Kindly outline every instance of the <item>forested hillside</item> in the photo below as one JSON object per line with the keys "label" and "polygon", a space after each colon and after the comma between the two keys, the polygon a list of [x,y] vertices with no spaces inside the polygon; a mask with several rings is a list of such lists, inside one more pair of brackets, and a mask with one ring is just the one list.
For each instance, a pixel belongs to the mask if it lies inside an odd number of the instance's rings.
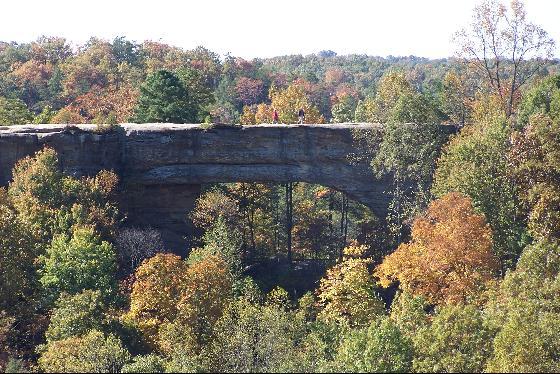
{"label": "forested hillside", "polygon": [[94,38],[77,48],[62,38],[42,37],[31,43],[0,42],[0,127],[21,124],[97,124],[96,133],[119,131],[119,123],[201,123],[206,130],[219,125],[272,123],[277,111],[279,125],[297,123],[300,109],[305,110],[304,124],[360,122],[383,124],[383,139],[355,137],[356,157],[366,157],[375,176],[390,179],[388,216],[378,216],[335,189],[296,181],[288,183],[224,183],[205,185],[191,212],[184,212],[196,229],[188,239],[193,244],[179,255],[164,248],[162,233],[150,227],[133,227],[122,201],[127,189],[116,171],[106,170],[81,179],[62,173],[58,152],[48,147],[17,162],[10,184],[0,188],[0,369],[13,372],[560,372],[560,62],[552,58],[554,42],[545,31],[528,20],[522,3],[515,1],[506,7],[489,0],[474,8],[474,24],[456,33],[457,57],[439,60],[411,57],[338,56],[330,50],[311,55],[248,60],[231,56],[220,56],[203,47],[187,50],[151,41],[138,43],[122,37],[109,41]]}

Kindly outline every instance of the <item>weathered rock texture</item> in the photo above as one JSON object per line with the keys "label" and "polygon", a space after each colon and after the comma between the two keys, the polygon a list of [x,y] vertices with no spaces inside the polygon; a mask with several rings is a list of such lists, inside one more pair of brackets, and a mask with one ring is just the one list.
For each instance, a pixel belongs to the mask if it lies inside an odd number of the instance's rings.
{"label": "weathered rock texture", "polygon": [[359,124],[323,125],[269,125],[202,128],[196,125],[152,124],[124,124],[116,130],[103,134],[94,133],[95,126],[87,125],[68,127],[61,125],[32,125],[0,127],[0,185],[8,185],[14,164],[20,159],[46,146],[53,148],[58,152],[62,170],[75,176],[92,175],[102,169],[113,169],[122,178],[131,224],[150,225],[163,230],[168,243],[177,249],[188,229],[187,214],[200,190],[200,185],[205,183],[245,181],[264,182],[278,182],[301,181],[328,186],[344,192],[351,198],[365,204],[381,217],[385,214],[389,198],[386,192],[389,185],[388,180],[380,180],[374,177],[366,160],[356,161],[352,155],[357,152],[354,134],[368,132],[370,137],[377,137],[381,130],[380,126]]}

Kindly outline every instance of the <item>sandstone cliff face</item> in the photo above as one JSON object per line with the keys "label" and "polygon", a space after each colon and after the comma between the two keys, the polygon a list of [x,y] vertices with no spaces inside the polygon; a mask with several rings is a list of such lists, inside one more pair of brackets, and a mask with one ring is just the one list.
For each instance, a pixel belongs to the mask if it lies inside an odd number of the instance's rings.
{"label": "sandstone cliff face", "polygon": [[325,185],[347,193],[349,197],[365,204],[379,215],[384,215],[388,204],[388,180],[377,180],[372,174],[367,161],[353,162],[352,155],[356,151],[355,132],[371,132],[374,137],[381,132],[380,126],[347,124],[335,125],[269,125],[202,128],[197,125],[152,124],[123,124],[117,130],[102,134],[94,134],[94,125],[81,125],[69,128],[63,125],[33,125],[0,127],[0,185],[6,185],[11,177],[11,169],[18,160],[46,146],[57,149],[63,171],[76,176],[91,175],[103,169],[111,169],[119,174],[126,189],[126,199],[130,220],[134,224],[154,226],[163,230],[167,240],[172,246],[185,245],[180,239],[188,230],[187,212],[191,209],[202,183],[245,181],[268,182],[301,181]]}

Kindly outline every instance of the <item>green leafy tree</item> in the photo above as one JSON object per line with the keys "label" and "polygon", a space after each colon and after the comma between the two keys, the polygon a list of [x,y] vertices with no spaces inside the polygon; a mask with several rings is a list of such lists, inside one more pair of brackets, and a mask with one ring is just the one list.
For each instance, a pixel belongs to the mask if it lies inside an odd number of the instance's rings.
{"label": "green leafy tree", "polygon": [[84,335],[91,330],[98,330],[102,331],[104,326],[104,314],[106,307],[101,292],[97,291],[86,290],[76,295],[62,294],[58,299],[52,312],[48,329],[46,333],[46,337],[48,342]]}
{"label": "green leafy tree", "polygon": [[209,106],[215,103],[215,98],[211,87],[206,86],[208,83],[205,79],[203,72],[192,68],[181,68],[176,71],[177,75],[183,83],[190,95],[190,104],[199,109],[198,110],[196,122],[204,122],[205,117],[209,115]]}
{"label": "green leafy tree", "polygon": [[229,230],[223,217],[219,216],[217,220],[204,234],[202,239],[204,244],[202,248],[194,249],[189,256],[189,262],[193,263],[210,255],[218,255],[225,260],[230,271],[235,276],[239,276],[242,268],[242,240],[240,232],[234,227]]}
{"label": "green leafy tree", "polygon": [[40,113],[33,118],[33,123],[36,124],[46,124],[51,123],[51,121],[55,114],[51,106],[47,105],[43,109]]}
{"label": "green leafy tree", "polygon": [[153,122],[191,123],[196,122],[199,108],[193,101],[193,94],[188,91],[184,84],[178,76],[170,71],[162,70],[158,70],[147,77],[145,82],[141,87],[141,92],[134,115],[133,120],[140,123]]}
{"label": "green leafy tree", "polygon": [[401,332],[409,338],[413,338],[419,330],[427,325],[429,321],[429,316],[426,311],[428,304],[424,297],[418,296],[414,296],[410,293],[399,291],[391,303],[390,317],[398,327]]}
{"label": "green leafy tree", "polygon": [[72,337],[48,343],[44,348],[38,361],[40,368],[46,372],[80,372],[84,373],[93,372],[99,372],[118,373],[125,364],[130,361],[130,354],[122,345],[121,341],[112,335],[105,335],[101,332],[92,330],[85,335],[78,337]]}
{"label": "green leafy tree", "polygon": [[361,122],[384,123],[388,122],[391,117],[391,114],[401,96],[415,93],[413,88],[403,72],[397,71],[391,71],[386,74],[380,79],[375,96],[367,98],[359,103],[355,115],[357,121]]}
{"label": "green leafy tree", "polygon": [[522,125],[528,124],[530,117],[536,114],[549,114],[553,120],[560,120],[560,75],[555,75],[546,78],[529,89],[524,95],[518,109],[517,121]]}
{"label": "green leafy tree", "polygon": [[343,338],[339,347],[332,367],[340,372],[408,372],[412,369],[413,348],[412,341],[404,335],[401,332],[395,323],[387,317],[374,320],[368,328],[351,331],[348,335]]}
{"label": "green leafy tree", "polygon": [[61,234],[54,237],[51,245],[42,259],[42,265],[40,271],[41,276],[40,281],[51,300],[55,300],[62,292],[76,294],[86,290],[99,290],[105,298],[113,296],[116,290],[116,285],[114,277],[116,270],[116,258],[114,250],[111,244],[101,240],[92,228],[82,227],[74,230],[71,236],[65,234]]}
{"label": "green leafy tree", "polygon": [[509,163],[514,182],[518,187],[520,196],[528,215],[528,226],[533,236],[546,239],[560,239],[560,154],[558,150],[560,145],[560,116],[553,120],[549,114],[539,114],[531,116],[525,130],[512,133],[512,146],[509,153]]}
{"label": "green leafy tree", "polygon": [[418,330],[417,334],[413,337],[415,354],[413,362],[414,371],[419,372],[482,372],[492,352],[492,341],[495,332],[486,325],[481,310],[471,305],[446,306],[437,310],[429,325]]}
{"label": "green leafy tree", "polygon": [[433,106],[424,96],[414,93],[404,93],[394,103],[388,115],[388,121],[384,126],[383,137],[379,145],[375,150],[371,165],[375,173],[379,176],[391,175],[393,186],[392,198],[388,220],[393,235],[400,239],[404,221],[413,216],[423,209],[431,199],[429,188],[436,165],[436,161],[447,138],[447,134],[442,129],[439,118]]}
{"label": "green leafy tree", "polygon": [[0,97],[0,125],[13,125],[30,123],[33,119],[33,116],[29,110],[24,102],[18,99],[11,99]]}
{"label": "green leafy tree", "polygon": [[8,190],[9,197],[21,221],[32,236],[39,253],[45,251],[56,234],[67,234],[69,229],[75,225],[86,225],[93,226],[106,237],[110,237],[115,226],[118,214],[118,210],[115,200],[115,192],[118,181],[118,177],[113,172],[101,171],[96,177],[77,179],[63,175],[59,169],[58,154],[52,149],[46,148],[36,153],[33,157],[27,157],[19,161],[13,169],[13,180],[10,184]]}
{"label": "green leafy tree", "polygon": [[140,356],[136,356],[133,358],[133,362],[125,364],[122,368],[120,372],[123,373],[162,373],[166,372],[166,361],[161,357],[157,355],[152,353],[147,355]]}
{"label": "green leafy tree", "polygon": [[[295,359],[296,350],[295,349],[296,339],[299,335],[301,327],[296,321],[292,312],[287,312],[273,305],[267,305],[263,306],[240,299],[232,304],[217,324],[213,342],[211,343],[207,354],[209,370],[220,372],[253,372],[286,371],[292,366],[292,370],[298,371]],[[294,369],[292,365],[296,365]]]}
{"label": "green leafy tree", "polygon": [[494,340],[493,355],[486,370],[496,372],[558,372],[560,368],[560,360],[557,354],[560,348],[560,244],[556,241],[548,241],[544,240],[535,243],[525,248],[518,262],[516,269],[509,271],[487,305],[485,312],[489,317],[489,323],[499,332]]}
{"label": "green leafy tree", "polygon": [[37,254],[34,250],[31,237],[23,224],[19,219],[15,211],[9,201],[6,191],[0,187],[0,306],[0,310],[9,311],[14,314],[19,310],[25,307],[22,301],[29,300],[33,295],[36,285],[37,279],[34,262]]}
{"label": "green leafy tree", "polygon": [[353,121],[355,115],[355,111],[357,104],[356,100],[353,96],[349,95],[344,95],[338,102],[332,106],[332,118],[331,122],[336,123],[342,123],[349,122]]}
{"label": "green leafy tree", "polygon": [[500,260],[503,271],[514,264],[520,253],[526,240],[526,229],[521,215],[522,208],[518,195],[518,187],[512,182],[508,160],[508,153],[511,131],[503,116],[496,118],[487,118],[483,121],[465,128],[449,142],[438,162],[432,191],[436,197],[440,197],[451,191],[457,191],[469,196],[472,200],[475,209],[484,214],[492,229],[493,237],[493,251]]}

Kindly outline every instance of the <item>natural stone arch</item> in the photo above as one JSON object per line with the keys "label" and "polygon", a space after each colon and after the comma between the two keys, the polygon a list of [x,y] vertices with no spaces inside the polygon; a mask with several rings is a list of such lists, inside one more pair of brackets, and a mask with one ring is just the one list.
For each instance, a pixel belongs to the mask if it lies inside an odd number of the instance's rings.
{"label": "natural stone arch", "polygon": [[371,171],[367,157],[356,159],[357,145],[356,138],[367,132],[370,139],[380,139],[382,128],[378,125],[354,124],[223,126],[204,128],[199,125],[151,124],[125,124],[105,133],[95,133],[96,126],[90,125],[69,126],[61,125],[32,125],[0,127],[0,186],[9,183],[13,166],[18,160],[48,145],[58,152],[62,170],[76,176],[91,175],[102,169],[112,169],[120,175],[124,185],[131,221],[136,224],[150,225],[163,230],[168,242],[173,246],[181,245],[182,232],[187,230],[186,213],[191,209],[202,184],[222,182],[305,182],[327,186],[346,193],[350,198],[366,205],[378,216],[385,216],[389,200],[390,179],[377,179]]}

